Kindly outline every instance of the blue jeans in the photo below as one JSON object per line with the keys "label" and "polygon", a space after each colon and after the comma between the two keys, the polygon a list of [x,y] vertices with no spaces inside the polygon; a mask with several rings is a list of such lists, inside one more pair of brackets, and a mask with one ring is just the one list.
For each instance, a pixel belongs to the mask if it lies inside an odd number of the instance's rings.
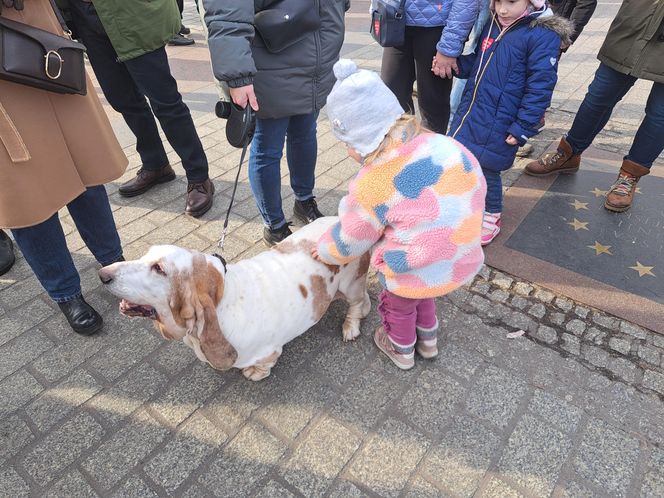
{"label": "blue jeans", "polygon": [[255,133],[252,141],[248,175],[250,183],[257,205],[265,224],[273,229],[283,226],[286,222],[282,208],[280,163],[283,155],[284,142],[286,141],[287,162],[290,174],[290,184],[297,200],[306,200],[313,197],[317,151],[317,123],[318,111],[311,114],[272,119],[257,119]]}
{"label": "blue jeans", "polygon": [[[476,45],[484,27],[490,16],[489,4],[489,0],[481,0],[479,13],[474,25],[464,46],[463,55],[467,55],[473,53]],[[450,117],[448,127],[452,121],[457,109],[464,91],[467,80],[454,78],[452,89],[450,96]]]}
{"label": "blue jeans", "polygon": [[[590,85],[586,96],[581,104],[566,138],[575,153],[581,153],[590,146],[596,136],[604,127],[608,121],[615,106],[635,83],[637,78],[614,70],[604,64],[600,64]],[[664,149],[664,83],[654,83],[645,107],[645,116],[638,129],[629,152],[625,158],[645,167],[649,168]]]}
{"label": "blue jeans", "polygon": [[111,106],[122,115],[128,126],[136,137],[136,149],[146,170],[158,170],[169,163],[155,120],[156,115],[168,141],[181,159],[189,183],[201,183],[208,178],[208,161],[189,110],[178,91],[177,83],[171,74],[166,51],[163,47],[121,63],[91,2],[73,0],[69,2],[73,25],[77,36],[81,38],[86,47],[90,62],[105,96]]}
{"label": "blue jeans", "polygon": [[[47,220],[27,228],[11,229],[16,242],[29,265],[48,294],[55,302],[65,302],[81,296],[80,277],[74,265],[57,212]],[[95,186],[88,189],[66,206],[83,240],[98,262],[104,266],[117,260],[122,254],[122,248],[104,186]]]}
{"label": "blue jeans", "polygon": [[487,190],[485,200],[485,211],[491,213],[502,213],[502,203],[503,199],[501,173],[486,169],[482,169],[487,185]]}

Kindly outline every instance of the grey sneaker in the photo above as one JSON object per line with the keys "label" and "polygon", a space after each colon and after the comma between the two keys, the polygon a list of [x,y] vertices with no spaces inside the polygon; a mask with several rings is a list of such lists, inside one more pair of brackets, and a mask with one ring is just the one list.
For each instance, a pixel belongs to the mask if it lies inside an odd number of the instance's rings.
{"label": "grey sneaker", "polygon": [[414,349],[410,346],[410,352],[401,352],[397,350],[397,346],[392,342],[385,331],[383,326],[379,326],[374,333],[374,341],[378,348],[399,368],[403,370],[408,370],[414,367]]}

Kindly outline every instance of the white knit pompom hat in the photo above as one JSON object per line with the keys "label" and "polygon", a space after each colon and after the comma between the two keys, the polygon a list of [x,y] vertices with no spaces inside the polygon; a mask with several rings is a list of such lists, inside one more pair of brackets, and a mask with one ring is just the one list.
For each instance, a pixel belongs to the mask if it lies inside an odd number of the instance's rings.
{"label": "white knit pompom hat", "polygon": [[382,81],[376,72],[365,70],[359,70],[354,62],[348,59],[341,59],[334,65],[333,70],[337,80],[327,99],[327,113],[333,132],[337,138],[354,148],[360,155],[365,156],[376,150],[390,129],[404,112],[396,97]]}

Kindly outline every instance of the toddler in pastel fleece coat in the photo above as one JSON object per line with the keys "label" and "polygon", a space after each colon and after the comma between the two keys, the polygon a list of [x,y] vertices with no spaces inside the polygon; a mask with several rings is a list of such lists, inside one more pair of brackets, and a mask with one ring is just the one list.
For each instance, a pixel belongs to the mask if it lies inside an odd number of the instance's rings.
{"label": "toddler in pastel fleece coat", "polygon": [[437,356],[437,319],[434,298],[448,293],[472,279],[480,269],[484,259],[480,239],[486,186],[479,164],[470,152],[454,139],[424,130],[414,116],[405,115],[395,96],[374,72],[358,69],[351,60],[341,60],[333,67],[337,82],[327,100],[327,112],[334,135],[347,145],[350,156],[360,162],[361,168],[339,206],[339,222],[321,237],[313,256],[328,264],[344,264],[372,250],[371,262],[383,287],[379,307],[382,323],[373,336],[376,344],[401,370],[414,367],[414,351],[427,359]]}

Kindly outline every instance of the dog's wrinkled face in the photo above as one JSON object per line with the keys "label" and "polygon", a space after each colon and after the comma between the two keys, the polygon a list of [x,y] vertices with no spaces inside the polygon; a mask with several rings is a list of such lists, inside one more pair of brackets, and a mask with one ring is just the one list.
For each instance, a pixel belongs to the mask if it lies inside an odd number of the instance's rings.
{"label": "dog's wrinkled face", "polygon": [[216,308],[223,295],[224,283],[222,274],[203,254],[174,246],[152,246],[146,255],[138,260],[116,263],[103,268],[99,272],[100,279],[113,294],[121,298],[120,312],[129,316],[142,316],[152,318],[165,339],[181,339],[188,335],[197,341],[210,364],[219,369],[230,368],[237,357],[237,353],[225,339],[218,323]]}

